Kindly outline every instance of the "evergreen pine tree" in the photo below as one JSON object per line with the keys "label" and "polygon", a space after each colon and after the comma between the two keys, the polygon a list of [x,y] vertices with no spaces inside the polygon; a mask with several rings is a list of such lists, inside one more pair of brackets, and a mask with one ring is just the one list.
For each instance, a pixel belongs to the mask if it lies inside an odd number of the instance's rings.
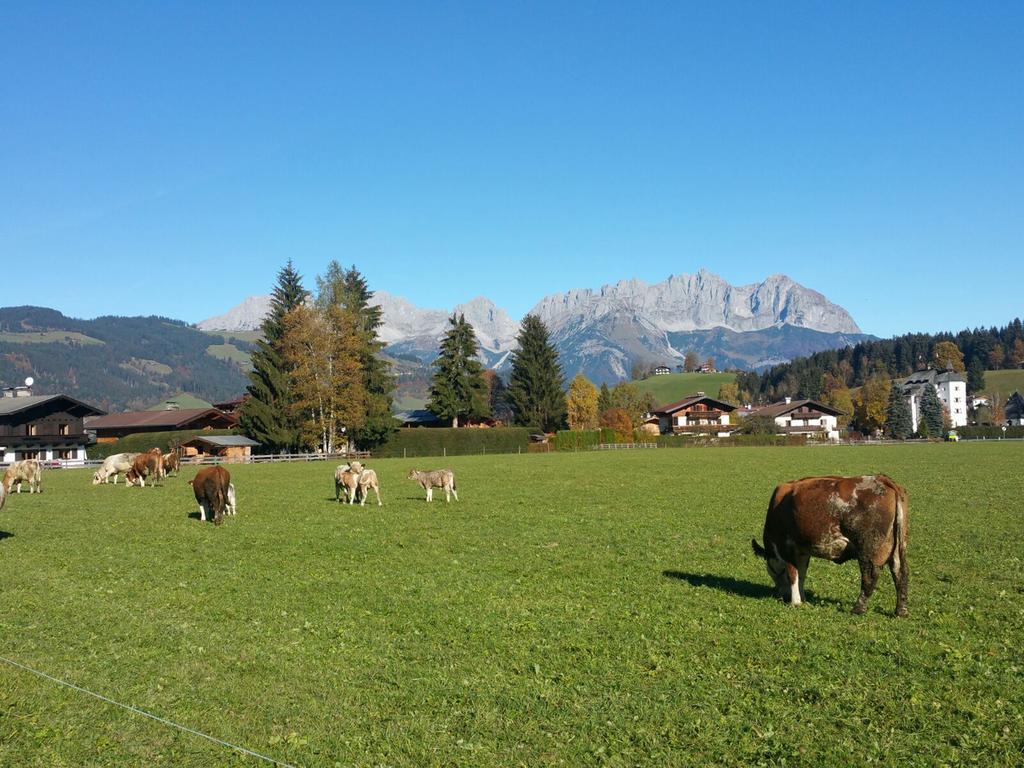
{"label": "evergreen pine tree", "polygon": [[909,402],[898,384],[891,387],[887,411],[886,433],[890,437],[896,439],[907,439],[913,432],[912,416]]}
{"label": "evergreen pine tree", "polygon": [[612,397],[611,392],[606,383],[602,383],[599,391],[598,400],[598,414],[601,414],[613,407]]}
{"label": "evergreen pine tree", "polygon": [[435,369],[427,409],[442,419],[451,419],[453,428],[471,418],[485,418],[490,414],[488,385],[483,376],[483,366],[475,359],[478,349],[474,331],[463,315],[449,317],[450,328],[441,343],[439,354],[433,365]]}
{"label": "evergreen pine tree", "polygon": [[297,446],[299,439],[299,427],[292,413],[288,366],[282,360],[281,340],[284,334],[284,318],[292,310],[303,305],[308,294],[302,284],[302,279],[290,260],[279,272],[271,300],[270,310],[261,327],[262,336],[251,356],[252,370],[249,375],[248,397],[239,410],[239,428],[267,450],[288,450]]}
{"label": "evergreen pine tree", "polygon": [[381,306],[370,304],[373,294],[364,278],[354,265],[346,270],[335,259],[328,266],[326,274],[317,278],[318,291],[317,304],[322,311],[331,306],[338,306],[355,318],[360,347],[359,357],[362,371],[366,413],[361,426],[351,431],[351,436],[359,448],[371,448],[384,442],[398,424],[391,415],[392,395],[396,381],[391,373],[389,363],[379,356],[384,344],[379,340],[378,332],[383,323]]}
{"label": "evergreen pine tree", "polygon": [[508,398],[514,412],[517,424],[539,428],[546,432],[555,430],[565,425],[566,407],[561,369],[554,346],[550,342],[548,329],[537,315],[528,315],[523,319],[517,339],[518,348],[512,353],[512,370],[509,378]]}
{"label": "evergreen pine tree", "polygon": [[927,434],[931,436],[941,436],[943,431],[943,422],[942,405],[934,385],[927,383],[922,394],[920,404],[920,421],[927,425]]}

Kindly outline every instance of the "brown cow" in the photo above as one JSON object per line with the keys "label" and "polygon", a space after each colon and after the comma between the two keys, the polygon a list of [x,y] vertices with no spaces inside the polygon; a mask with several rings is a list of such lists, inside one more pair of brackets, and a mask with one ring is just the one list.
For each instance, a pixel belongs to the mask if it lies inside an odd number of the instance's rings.
{"label": "brown cow", "polygon": [[126,487],[131,487],[137,482],[141,487],[145,487],[145,478],[151,476],[155,479],[151,482],[155,485],[157,480],[163,478],[163,467],[162,456],[160,448],[156,447],[145,453],[141,453],[136,456],[131,467],[125,475]]}
{"label": "brown cow", "polygon": [[180,472],[180,462],[179,455],[174,451],[163,456],[162,461],[163,476],[170,476],[172,473],[176,475]]}
{"label": "brown cow", "polygon": [[859,562],[861,574],[861,593],[853,609],[853,613],[864,614],[869,599],[875,588],[879,567],[888,565],[894,580],[896,591],[896,616],[907,615],[908,564],[905,558],[908,534],[906,490],[883,474],[853,477],[813,477],[784,483],[776,487],[769,504],[763,533],[764,547],[752,540],[754,553],[765,560],[768,571],[775,583],[777,595],[793,605],[799,605],[804,598],[804,582],[811,555],[839,563],[855,558]]}
{"label": "brown cow", "polygon": [[200,469],[193,479],[189,482],[193,489],[196,500],[199,505],[201,520],[206,521],[208,516],[212,518],[215,525],[220,525],[228,503],[230,483],[230,475],[226,469],[218,465]]}

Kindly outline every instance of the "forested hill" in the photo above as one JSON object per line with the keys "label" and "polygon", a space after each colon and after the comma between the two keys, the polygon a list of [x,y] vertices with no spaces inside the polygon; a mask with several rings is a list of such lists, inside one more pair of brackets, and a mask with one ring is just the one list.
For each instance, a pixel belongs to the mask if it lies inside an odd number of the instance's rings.
{"label": "forested hill", "polygon": [[754,400],[775,400],[787,396],[820,399],[830,387],[860,387],[874,372],[883,372],[891,378],[901,377],[933,364],[937,345],[943,342],[953,342],[963,356],[969,392],[982,392],[984,371],[1019,367],[1024,361],[1024,332],[1019,317],[1003,328],[964,330],[957,333],[909,334],[886,340],[864,341],[843,349],[819,352],[775,366],[761,373],[742,373],[737,376],[737,386]]}
{"label": "forested hill", "polygon": [[[210,401],[226,400],[243,392],[247,383],[246,369],[237,362],[216,358],[209,348],[224,341],[176,320],[159,317],[127,317],[105,316],[90,320],[73,319],[49,308],[26,306],[0,308],[0,384],[7,386],[19,384],[28,376],[34,377],[36,394],[63,393],[109,411],[142,408],[182,390]],[[246,341],[231,340],[243,352],[248,351]]]}

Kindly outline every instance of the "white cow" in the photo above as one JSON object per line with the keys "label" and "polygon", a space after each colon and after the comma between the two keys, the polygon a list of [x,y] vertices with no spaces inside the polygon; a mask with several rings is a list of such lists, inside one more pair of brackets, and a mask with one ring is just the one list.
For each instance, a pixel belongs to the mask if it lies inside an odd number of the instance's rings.
{"label": "white cow", "polygon": [[39,461],[34,459],[26,459],[14,463],[9,466],[4,474],[2,482],[5,491],[9,492],[12,485],[16,484],[19,495],[23,482],[27,482],[31,493],[41,493],[41,465]]}
{"label": "white cow", "polygon": [[134,460],[138,453],[117,453],[106,458],[101,466],[95,472],[93,478],[93,484],[109,483],[112,476],[115,486],[119,475],[127,473],[132,467]]}

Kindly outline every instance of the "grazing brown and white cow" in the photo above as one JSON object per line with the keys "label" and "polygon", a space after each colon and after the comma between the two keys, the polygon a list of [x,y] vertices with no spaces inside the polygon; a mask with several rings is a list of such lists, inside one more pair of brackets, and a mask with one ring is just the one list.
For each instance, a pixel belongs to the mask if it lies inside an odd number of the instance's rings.
{"label": "grazing brown and white cow", "polygon": [[136,453],[117,453],[106,458],[101,466],[95,472],[93,478],[93,484],[109,483],[112,476],[114,485],[116,485],[119,474],[125,474],[131,469],[135,459],[139,455]]}
{"label": "grazing brown and white cow", "polygon": [[228,506],[229,496],[234,497],[229,472],[220,465],[200,469],[195,476],[189,483],[193,488],[196,501],[198,502],[201,520],[205,521],[210,517],[216,526],[221,524],[223,516]]}
{"label": "grazing brown and white cow", "polygon": [[22,482],[27,482],[31,493],[41,493],[41,479],[42,473],[40,461],[33,459],[26,459],[12,463],[5,471],[2,482],[5,491],[10,492],[12,485],[17,485],[17,493],[21,493]]}
{"label": "grazing brown and white cow", "polygon": [[164,477],[170,476],[172,473],[176,475],[180,472],[180,459],[177,452],[172,452],[162,456],[162,471]]}
{"label": "grazing brown and white cow", "polygon": [[126,487],[130,487],[137,483],[142,487],[145,487],[145,478],[150,477],[154,478],[151,482],[154,486],[157,480],[163,478],[163,471],[162,454],[160,448],[156,447],[145,453],[141,453],[136,456],[131,467],[125,475]]}
{"label": "grazing brown and white cow", "polygon": [[776,487],[768,508],[763,535],[764,547],[752,540],[754,553],[765,560],[768,571],[775,583],[777,595],[793,605],[799,605],[804,598],[804,584],[809,561],[812,556],[841,563],[854,558],[859,562],[861,574],[861,592],[852,612],[863,614],[876,585],[879,568],[888,564],[896,587],[896,616],[905,616],[907,612],[908,567],[906,557],[908,529],[907,516],[907,495],[905,489],[883,474],[851,477],[813,477],[784,483]]}
{"label": "grazing brown and white cow", "polygon": [[3,508],[6,501],[7,492],[1,481],[0,483],[0,511]]}

